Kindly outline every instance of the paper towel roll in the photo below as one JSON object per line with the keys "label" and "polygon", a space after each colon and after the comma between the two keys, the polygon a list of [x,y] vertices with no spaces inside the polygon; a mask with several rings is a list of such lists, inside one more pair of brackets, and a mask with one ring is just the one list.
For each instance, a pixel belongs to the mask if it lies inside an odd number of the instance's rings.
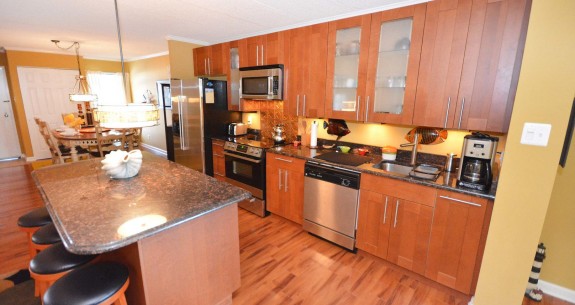
{"label": "paper towel roll", "polygon": [[310,142],[310,147],[313,148],[317,147],[317,139],[318,125],[316,121],[313,121],[311,128],[310,135],[311,133]]}

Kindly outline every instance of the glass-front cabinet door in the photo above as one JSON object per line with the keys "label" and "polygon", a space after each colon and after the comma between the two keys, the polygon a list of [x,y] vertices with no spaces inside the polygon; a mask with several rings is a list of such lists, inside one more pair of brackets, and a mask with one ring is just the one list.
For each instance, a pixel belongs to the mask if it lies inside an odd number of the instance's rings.
{"label": "glass-front cabinet door", "polygon": [[425,4],[423,4],[376,13],[372,15],[368,70],[367,75],[365,114],[364,121],[403,124],[411,124],[413,115],[421,49],[426,8]]}
{"label": "glass-front cabinet door", "polygon": [[326,117],[358,121],[363,120],[363,106],[365,95],[366,74],[369,45],[370,22],[371,16],[367,15],[329,22],[327,65],[326,98]]}

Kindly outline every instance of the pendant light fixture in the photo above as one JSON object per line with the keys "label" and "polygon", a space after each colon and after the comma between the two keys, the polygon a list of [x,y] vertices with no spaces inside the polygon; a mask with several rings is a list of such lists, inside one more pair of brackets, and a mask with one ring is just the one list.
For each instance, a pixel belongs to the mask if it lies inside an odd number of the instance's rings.
{"label": "pendant light fixture", "polygon": [[76,57],[78,69],[78,74],[76,77],[76,82],[74,88],[74,93],[69,94],[69,98],[70,102],[76,103],[89,102],[97,102],[97,95],[90,93],[89,86],[86,78],[82,73],[80,66],[80,62],[79,51],[80,45],[78,41],[73,41],[71,45],[67,47],[60,47],[60,40],[51,40],[57,47],[63,50],[68,50],[73,47],[75,48]]}
{"label": "pendant light fixture", "polygon": [[[146,127],[158,125],[159,121],[159,111],[156,105],[152,104],[136,104],[131,103],[124,105],[99,105],[97,109],[95,109],[96,119],[99,123],[101,127],[112,128],[129,128]],[[123,87],[125,92],[127,92],[126,87],[127,86],[124,62],[120,27],[117,0],[114,0],[116,19],[118,41],[119,45],[122,74]]]}

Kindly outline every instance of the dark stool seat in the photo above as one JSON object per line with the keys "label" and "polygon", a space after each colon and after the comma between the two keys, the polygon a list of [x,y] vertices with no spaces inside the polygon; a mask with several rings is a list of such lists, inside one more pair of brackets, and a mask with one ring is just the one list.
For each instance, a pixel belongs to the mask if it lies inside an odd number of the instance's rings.
{"label": "dark stool seat", "polygon": [[29,253],[30,259],[33,259],[36,254],[38,250],[34,245],[31,239],[33,234],[40,228],[48,224],[52,223],[49,213],[45,207],[41,207],[34,210],[22,216],[18,220],[18,225],[21,231],[25,232],[27,234],[28,242]]}
{"label": "dark stool seat", "polygon": [[18,220],[18,226],[27,228],[32,227],[40,227],[48,224],[52,222],[52,220],[46,208],[42,207],[34,210],[22,216]]}
{"label": "dark stool seat", "polygon": [[57,280],[70,271],[86,264],[95,259],[98,255],[80,255],[71,253],[67,251],[63,243],[59,242],[46,248],[46,249],[37,254],[31,261],[29,267],[31,277],[35,280],[35,295],[42,297],[46,290]]}
{"label": "dark stool seat", "polygon": [[50,223],[42,227],[35,232],[32,236],[32,242],[39,245],[49,245],[61,242],[61,238],[54,224]]}
{"label": "dark stool seat", "polygon": [[44,305],[89,305],[100,304],[106,302],[105,304],[126,304],[124,293],[129,284],[129,271],[124,265],[113,262],[105,262],[88,265],[72,271],[55,282],[45,293],[43,299]]}

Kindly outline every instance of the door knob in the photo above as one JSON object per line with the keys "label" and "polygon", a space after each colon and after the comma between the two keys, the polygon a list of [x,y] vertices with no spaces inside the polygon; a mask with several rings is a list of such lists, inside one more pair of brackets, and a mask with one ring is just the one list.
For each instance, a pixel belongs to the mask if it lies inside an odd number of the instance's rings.
{"label": "door knob", "polygon": [[6,114],[5,112],[4,117],[8,118],[9,116],[7,112]]}

